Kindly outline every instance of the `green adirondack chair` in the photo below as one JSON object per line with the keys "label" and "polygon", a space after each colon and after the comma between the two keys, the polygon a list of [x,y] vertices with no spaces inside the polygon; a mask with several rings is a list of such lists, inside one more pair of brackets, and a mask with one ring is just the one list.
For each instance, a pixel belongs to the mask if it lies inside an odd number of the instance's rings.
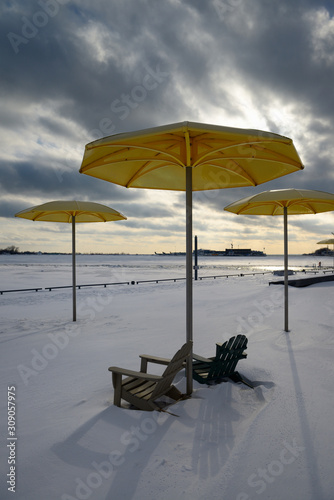
{"label": "green adirondack chair", "polygon": [[[172,383],[175,376],[184,366],[185,361],[191,352],[192,343],[190,340],[179,349],[172,359],[160,358],[155,356],[141,355],[141,371],[138,372],[113,366],[107,369],[112,373],[112,378],[114,389],[114,404],[121,407],[121,399],[124,399],[134,406],[139,409],[148,411],[159,410],[158,405],[154,402],[160,397],[165,395],[175,400],[182,399],[183,395]],[[161,376],[147,373],[147,361],[160,364],[166,365],[166,368]]]}
{"label": "green adirondack chair", "polygon": [[216,345],[216,356],[209,358],[205,358],[196,354],[193,354],[193,378],[200,383],[205,384],[212,384],[221,382],[224,379],[229,378],[237,382],[242,382],[251,387],[251,384],[243,378],[235,369],[238,361],[247,357],[244,351],[246,350],[248,341],[245,335],[238,335],[230,338],[229,340],[222,344],[218,343]]}

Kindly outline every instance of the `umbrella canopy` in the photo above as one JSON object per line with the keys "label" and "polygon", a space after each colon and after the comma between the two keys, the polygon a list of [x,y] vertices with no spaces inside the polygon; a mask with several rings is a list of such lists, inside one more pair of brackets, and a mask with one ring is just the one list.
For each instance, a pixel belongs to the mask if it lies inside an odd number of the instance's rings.
{"label": "umbrella canopy", "polygon": [[75,223],[102,222],[121,220],[127,219],[126,217],[119,212],[107,206],[95,202],[77,201],[67,201],[62,200],[58,201],[53,201],[29,208],[18,213],[14,216],[32,220],[71,223],[75,216]]}
{"label": "umbrella canopy", "polygon": [[107,206],[93,202],[71,201],[64,201],[62,200],[49,202],[36,206],[27,209],[17,213],[14,217],[19,217],[35,221],[63,222],[72,224],[72,278],[73,300],[73,321],[76,321],[76,268],[75,259],[76,255],[75,246],[75,223],[92,222],[102,222],[122,220],[127,218],[119,212]]}
{"label": "umbrella canopy", "polygon": [[334,238],[330,238],[328,239],[322,240],[316,243],[319,244],[327,244],[325,245],[333,244],[333,269],[334,267]]}
{"label": "umbrella canopy", "polygon": [[273,190],[267,191],[248,197],[246,197],[229,205],[224,209],[238,214],[261,215],[283,215],[285,206],[288,210],[289,215],[308,214],[314,214],[334,210],[333,201],[334,203],[334,195],[330,193],[313,190],[288,188],[290,189]]}
{"label": "umbrella canopy", "polygon": [[[248,186],[253,186],[302,169],[303,167],[291,139],[267,132],[184,122],[143,130],[110,136],[86,145],[80,172],[117,184],[128,187],[182,191],[186,191],[186,307],[187,341],[192,340],[192,192],[196,191]],[[187,394],[192,392],[191,356],[187,365]]]}
{"label": "umbrella canopy", "polygon": [[334,238],[329,238],[331,239],[320,240],[322,241],[317,242],[317,244],[334,244]]}
{"label": "umbrella canopy", "polygon": [[226,206],[224,210],[238,214],[249,215],[284,215],[284,267],[285,315],[284,328],[287,333],[288,331],[288,244],[287,215],[306,214],[314,214],[334,210],[334,194],[319,191],[302,189],[292,189],[273,190],[267,191],[248,197],[244,198]]}

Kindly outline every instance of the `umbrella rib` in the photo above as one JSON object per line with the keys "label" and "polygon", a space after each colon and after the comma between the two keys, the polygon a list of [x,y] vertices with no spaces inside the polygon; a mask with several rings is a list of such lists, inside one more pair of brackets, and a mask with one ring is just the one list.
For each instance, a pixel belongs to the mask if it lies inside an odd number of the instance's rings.
{"label": "umbrella rib", "polygon": [[[170,158],[174,160],[174,162],[179,164],[180,166],[184,166],[183,162],[177,158],[177,156],[173,154],[166,151],[161,151],[153,147],[143,145],[123,144],[114,144],[106,147],[113,147],[117,146],[121,148],[120,149],[104,155],[99,157],[98,159],[81,167],[80,171],[83,173],[87,170],[91,168],[95,168],[97,166],[101,166],[101,163],[106,163],[109,158],[118,154],[122,153],[124,149],[133,150],[137,150],[141,151],[145,150],[150,151],[156,153],[156,156],[162,155],[166,155]],[[131,158],[130,162],[131,161],[152,161],[152,158],[148,157],[147,159],[143,158]],[[123,158],[121,159],[117,159],[109,162],[115,164],[119,163],[123,163],[128,160]]]}
{"label": "umbrella rib", "polygon": [[[274,204],[275,205],[273,208],[272,213],[267,215],[276,215],[276,213],[279,209],[284,207],[285,206],[281,203],[277,201],[274,202],[270,201],[266,202],[260,201],[257,203],[255,202],[249,203],[245,206],[240,208],[236,213],[239,215],[239,214],[243,214],[248,211],[246,210],[252,209],[252,210],[258,207],[261,207],[266,206],[270,207]],[[253,214],[256,215],[258,214]]]}
{"label": "umbrella rib", "polygon": [[[280,141],[268,140],[241,142],[234,142],[218,148],[212,148],[209,142],[219,142],[219,140],[209,136],[205,141],[203,135],[194,138],[194,142],[196,143],[200,141],[204,142],[208,148],[211,147],[211,150],[206,152],[199,156],[197,160],[193,163],[193,167],[195,167],[199,164],[203,165],[206,164],[212,164],[218,169],[224,169],[232,172],[249,181],[255,186],[257,183],[242,167],[237,160],[244,159],[248,161],[256,160],[255,161],[277,162],[284,163],[288,165],[294,164],[299,166],[298,162],[291,162],[291,158],[289,161],[282,161],[283,157],[285,160],[289,157],[267,149],[269,148],[259,146],[260,142],[265,143],[280,143]],[[239,155],[241,157],[224,156],[228,149],[234,148],[237,146],[241,147],[245,146],[249,146],[250,149],[253,148],[257,151],[262,151],[269,152],[271,156],[276,158],[259,158],[256,154],[252,157]],[[227,164],[226,166],[216,165],[214,161],[221,161],[222,157],[226,160]],[[232,162],[238,168],[228,168],[228,162]],[[220,155],[215,158],[209,158],[205,161],[204,159],[211,156],[216,153],[220,153]]]}
{"label": "umbrella rib", "polygon": [[[277,152],[270,150],[267,147],[259,145],[262,143],[267,144],[273,143],[282,144],[282,142],[277,140],[269,139],[262,139],[260,140],[254,140],[245,142],[241,142],[235,141],[225,145],[218,148],[212,148],[211,146],[211,151],[207,151],[203,154],[200,157],[194,164],[195,165],[204,159],[205,157],[210,155],[215,152],[219,152],[223,154],[225,150],[226,151],[237,146],[242,147],[248,146],[251,150],[252,148],[256,151],[265,151],[270,153],[270,155],[274,156],[280,159],[279,161],[283,163],[292,164],[299,166],[299,162],[293,160],[286,155],[281,154]],[[210,147],[209,141],[219,143],[219,139],[212,138],[208,137],[206,141],[205,141],[207,146]],[[193,140],[196,141],[200,138],[203,140],[200,135]],[[249,159],[253,159],[245,156],[246,155],[242,155],[240,156]],[[256,159],[260,159],[256,155],[255,156]],[[288,159],[288,161],[285,160]]]}
{"label": "umbrella rib", "polygon": [[[37,212],[36,210],[36,215],[31,218],[32,221],[39,221],[50,222],[50,219],[43,220],[43,217],[57,215],[61,214],[68,217],[67,221],[63,221],[59,220],[54,222],[64,222],[71,223],[73,217],[76,217],[76,223],[85,222],[94,222],[94,220],[88,221],[80,221],[79,218],[86,215],[89,216],[94,217],[100,221],[105,222],[109,220],[101,213],[91,211],[81,210],[67,211],[69,210],[63,210],[60,212],[56,211],[44,212]],[[122,220],[122,215],[115,212],[114,216],[119,216]]]}
{"label": "umbrella rib", "polygon": [[[226,161],[227,161],[227,165],[220,165],[215,163],[215,161],[219,161],[219,158],[215,158],[214,160],[208,160],[204,162],[201,162],[201,165],[206,165],[210,164],[214,166],[215,168],[228,171],[233,172],[241,177],[245,179],[248,179],[255,187],[256,183],[255,180],[246,172],[238,162],[236,158],[231,158],[233,157],[228,158],[227,156]],[[230,167],[229,165],[230,162]]]}
{"label": "umbrella rib", "polygon": [[186,166],[192,166],[191,163],[192,157],[191,150],[192,144],[191,146],[189,132],[187,131],[185,131],[185,135],[186,151]]}
{"label": "umbrella rib", "polygon": [[42,214],[37,213],[36,216],[33,217],[32,220],[35,221],[39,219],[39,218]]}
{"label": "umbrella rib", "polygon": [[101,215],[103,214],[99,214],[96,212],[88,212],[84,210],[79,210],[72,213],[72,217],[75,216],[76,218],[76,222],[80,222],[81,221],[77,219],[81,216],[87,215],[92,216],[93,216],[104,222],[107,220]]}
{"label": "umbrella rib", "polygon": [[[56,209],[56,211],[44,212],[37,212],[35,217],[32,218],[33,221],[37,221],[39,220],[43,221],[42,218],[47,215],[56,215],[59,213]],[[63,211],[61,212],[68,215],[71,217],[73,215],[67,211]],[[71,222],[71,218],[70,220],[67,222]],[[47,223],[47,220],[46,221]]]}
{"label": "umbrella rib", "polygon": [[[166,164],[153,165],[148,168],[147,166],[152,162],[158,160],[153,160],[151,159],[146,161],[144,165],[141,166],[127,182],[124,187],[130,188],[133,183],[133,182],[142,177],[155,170],[166,167],[172,163],[168,161],[163,162]],[[183,165],[181,165],[177,162],[175,162],[175,165],[178,166],[183,167]],[[134,160],[137,161],[142,161],[142,159],[138,160]]]}
{"label": "umbrella rib", "polygon": [[[125,187],[129,188],[134,181],[148,173],[160,167],[151,165],[153,166],[151,168],[147,168],[147,166],[151,163],[149,162],[153,160],[146,160],[144,164],[139,168],[127,182],[125,185]],[[136,160],[138,161],[142,161],[142,159],[140,160]],[[144,173],[144,169],[146,169],[145,171]]]}
{"label": "umbrella rib", "polygon": [[[243,168],[238,162],[239,158],[225,157],[227,163],[230,162],[237,166],[240,171],[239,172],[231,166],[229,169],[228,165],[216,165],[211,159],[201,163],[202,164],[210,164],[214,165],[218,169],[222,169],[233,172],[243,178],[249,180],[254,186],[258,184]],[[276,159],[272,159],[260,158],[255,157],[253,158],[246,158],[247,162],[254,161],[258,162],[261,161],[268,163],[284,163]],[[215,161],[219,161],[218,157]]]}
{"label": "umbrella rib", "polygon": [[224,166],[220,165],[216,165],[215,163],[208,161],[203,163],[205,164],[210,163],[216,167],[217,169],[224,170],[232,172],[237,175],[238,175],[244,179],[247,179],[251,184],[255,186],[256,184],[255,180],[248,174],[236,160],[237,159],[230,158],[226,158],[228,161],[227,165]]}
{"label": "umbrella rib", "polygon": [[[255,142],[252,147],[256,150],[269,152],[269,153],[277,158],[279,162],[300,167],[303,169],[304,167],[296,160],[294,160],[290,157],[286,155],[276,152],[272,150],[268,150],[268,148],[258,145],[261,143],[259,142]],[[271,142],[276,143],[281,143],[278,141],[263,141],[267,143]],[[271,160],[274,161],[276,160]]]}
{"label": "umbrella rib", "polygon": [[273,216],[277,215],[281,215],[283,214],[279,212],[279,209],[284,209],[285,204],[284,204],[280,202],[276,202],[275,206],[274,206],[272,214]]}
{"label": "umbrella rib", "polygon": [[291,202],[288,206],[288,210],[290,206],[291,207],[293,207],[295,205],[301,205],[307,208],[311,213],[315,214],[317,213],[311,205],[310,206],[309,200],[291,200]]}
{"label": "umbrella rib", "polygon": [[[134,181],[153,171],[168,165],[168,164],[173,163],[182,167],[184,167],[184,163],[181,161],[174,155],[166,151],[161,151],[157,149],[147,145],[134,146],[130,145],[132,146],[127,146],[129,150],[132,149],[139,149],[140,151],[145,150],[150,151],[156,153],[154,158],[149,158],[131,159],[131,161],[145,161],[144,166],[143,164],[128,181],[126,184],[126,187],[130,187]],[[166,155],[174,161],[169,160],[165,165],[152,165],[152,167],[148,168],[147,167],[151,162],[156,161],[160,161],[164,160],[166,163],[166,159],[162,158],[159,160],[158,156],[163,156]],[[182,142],[179,140],[180,146],[182,146]],[[163,142],[170,142],[169,140]],[[173,143],[170,147],[173,147]],[[188,151],[187,154],[188,157]]]}

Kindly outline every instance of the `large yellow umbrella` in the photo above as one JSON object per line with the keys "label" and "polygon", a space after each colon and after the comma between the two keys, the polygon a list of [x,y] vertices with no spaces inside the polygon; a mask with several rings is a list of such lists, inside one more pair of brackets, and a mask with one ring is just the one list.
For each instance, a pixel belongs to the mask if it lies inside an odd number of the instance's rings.
{"label": "large yellow umbrella", "polygon": [[273,190],[267,191],[248,197],[239,200],[225,207],[225,210],[238,214],[247,215],[284,215],[284,297],[284,308],[285,312],[284,317],[284,330],[288,333],[288,240],[287,215],[308,214],[314,214],[334,210],[334,194],[319,191],[303,189],[291,189]]}
{"label": "large yellow umbrella", "polygon": [[119,212],[107,206],[93,202],[73,201],[52,201],[37,206],[31,207],[16,214],[14,216],[36,221],[40,221],[63,222],[72,224],[72,278],[73,300],[73,321],[76,321],[76,266],[75,259],[76,255],[75,244],[75,224],[86,222],[102,222],[123,220],[127,218]]}
{"label": "large yellow umbrella", "polygon": [[[273,133],[209,125],[188,122],[184,122],[106,137],[86,145],[80,172],[126,187],[186,191],[186,315],[187,341],[192,340],[192,191],[208,190],[246,186],[254,186],[304,168],[291,140]],[[192,393],[192,362],[190,357],[187,367],[187,394]]]}

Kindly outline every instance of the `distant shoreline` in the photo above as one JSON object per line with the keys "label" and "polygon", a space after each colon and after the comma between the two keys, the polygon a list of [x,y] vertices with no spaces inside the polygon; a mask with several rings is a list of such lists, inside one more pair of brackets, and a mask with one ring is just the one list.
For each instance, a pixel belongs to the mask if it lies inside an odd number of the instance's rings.
{"label": "distant shoreline", "polygon": [[[37,252],[29,251],[19,252],[15,252],[11,253],[11,252],[0,251],[0,255],[38,255],[36,256],[45,255],[72,255],[72,253],[70,252],[43,252],[39,251]],[[76,252],[76,255],[93,255],[91,256],[98,255],[118,255],[116,256],[123,255],[155,255],[153,254],[137,254],[123,253],[125,252],[119,253],[99,253],[101,252],[93,253],[84,253]]]}
{"label": "distant shoreline", "polygon": [[[186,252],[155,253],[127,253],[123,252],[119,253],[104,253],[98,252],[96,253],[76,253],[76,256],[139,256],[166,257],[186,257]],[[73,254],[70,252],[34,252],[30,251],[10,253],[8,252],[0,252],[0,256],[22,256],[26,255],[39,256],[43,255],[48,256],[70,256]],[[261,256],[257,255],[222,255],[224,254],[214,255],[210,254],[206,255],[201,254],[197,257],[202,258],[212,257],[213,259],[219,257],[241,257],[245,258],[256,257],[264,257],[283,256],[283,254],[266,254]],[[288,254],[289,256],[322,257],[332,257],[333,253],[331,251],[327,254],[323,255],[316,253]]]}

